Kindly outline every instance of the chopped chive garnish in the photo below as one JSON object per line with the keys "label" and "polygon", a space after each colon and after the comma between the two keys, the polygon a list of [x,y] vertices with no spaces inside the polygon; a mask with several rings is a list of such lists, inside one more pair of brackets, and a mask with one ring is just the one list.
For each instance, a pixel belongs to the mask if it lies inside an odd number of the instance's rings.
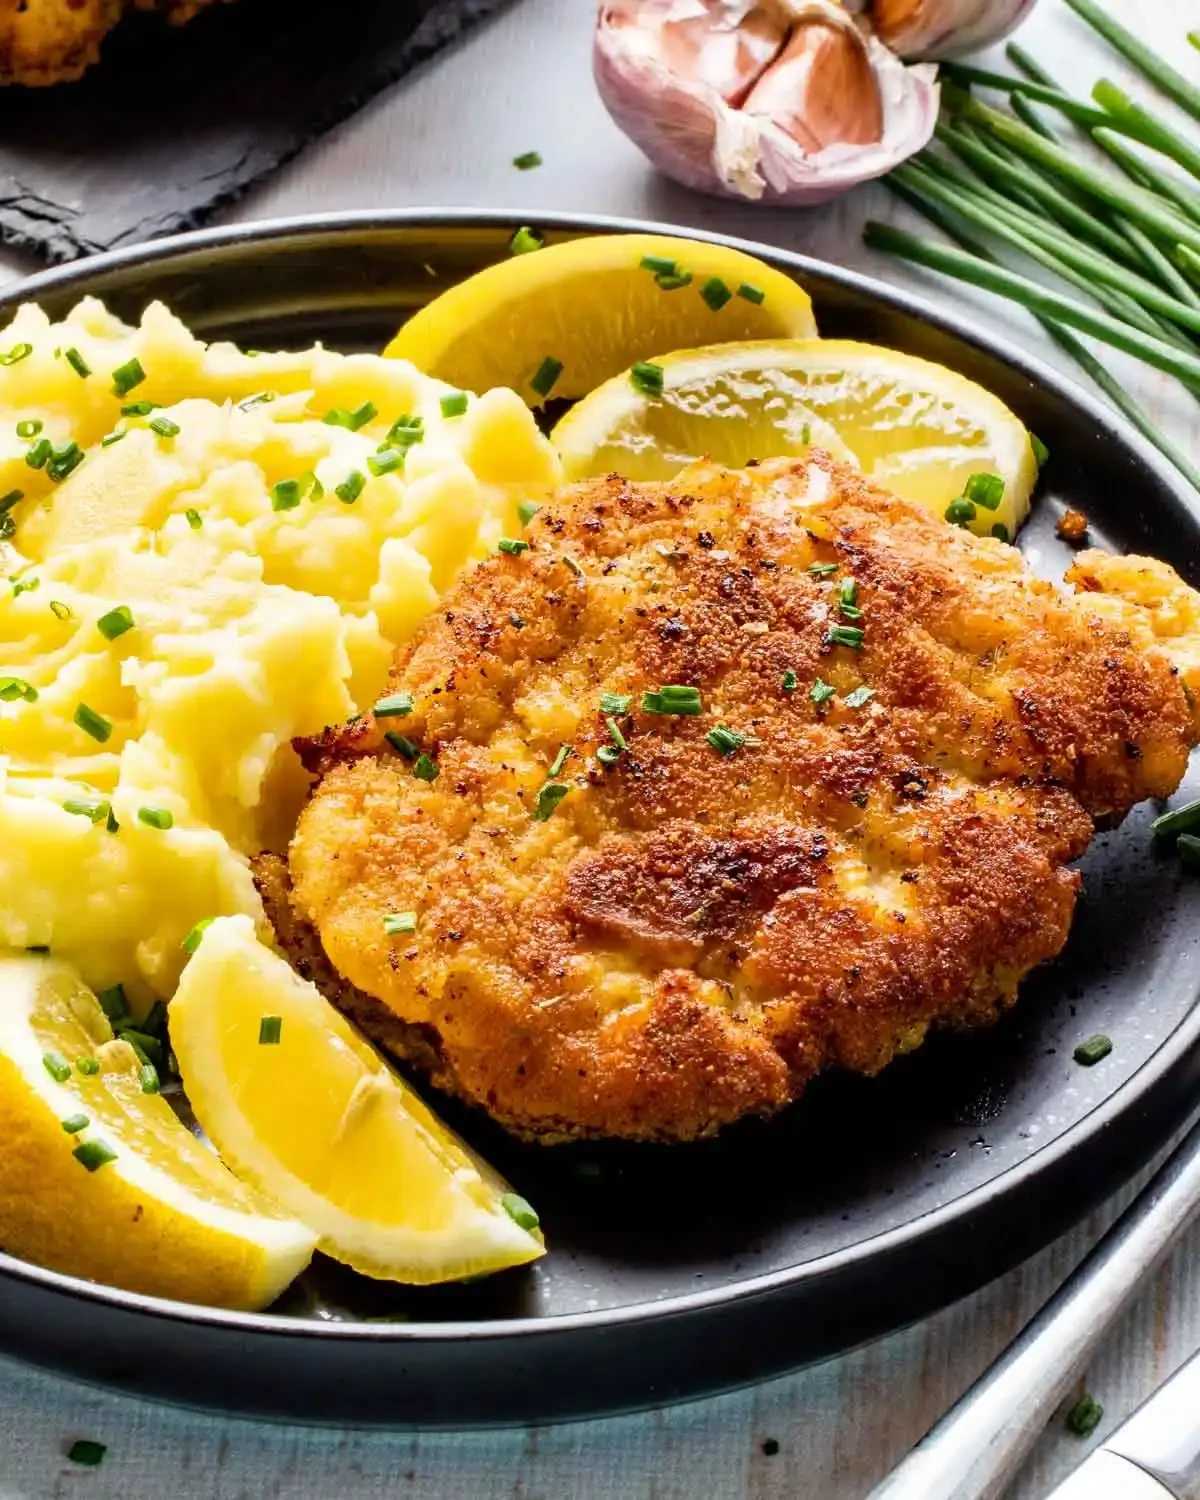
{"label": "chopped chive garnish", "polygon": [[61,601],[51,600],[48,604],[52,614],[61,621],[65,621],[73,618],[73,612],[67,604]]}
{"label": "chopped chive garnish", "polygon": [[640,267],[657,275],[666,275],[671,276],[679,274],[678,264],[675,260],[653,255],[646,255],[641,258]]}
{"label": "chopped chive garnish", "polygon": [[712,311],[718,311],[731,300],[732,294],[727,285],[718,277],[714,277],[708,279],[700,288],[700,295]]}
{"label": "chopped chive garnish", "polygon": [[151,1063],[144,1063],[139,1068],[139,1080],[143,1094],[157,1094],[160,1090],[160,1080],[156,1067]]}
{"label": "chopped chive garnish", "polygon": [[617,745],[605,743],[598,747],[596,754],[599,761],[606,767],[610,767],[618,763],[622,751]]}
{"label": "chopped chive garnish", "polygon": [[1065,1424],[1069,1431],[1080,1437],[1087,1437],[1092,1433],[1102,1420],[1104,1408],[1086,1391],[1072,1407],[1065,1417]]}
{"label": "chopped chive garnish", "polygon": [[1009,543],[1011,539],[1008,527],[1004,523],[998,522],[992,525],[990,533],[992,537],[997,539],[1005,543]]}
{"label": "chopped chive garnish", "polygon": [[378,414],[375,405],[369,400],[364,402],[354,411],[342,408],[332,409],[325,414],[323,420],[326,424],[343,427],[353,431],[357,431],[371,421]]}
{"label": "chopped chive garnish", "polygon": [[460,416],[467,411],[469,399],[467,392],[459,391],[443,396],[440,401],[440,407],[443,417],[448,418]]}
{"label": "chopped chive garnish", "polygon": [[761,305],[765,300],[765,293],[762,289],[751,283],[741,283],[736,291],[738,296],[756,305]]}
{"label": "chopped chive garnish", "polygon": [[65,1081],[70,1077],[71,1069],[65,1058],[56,1051],[51,1050],[44,1053],[42,1060],[46,1070],[54,1080],[61,1083]]}
{"label": "chopped chive garnish", "polygon": [[260,404],[269,404],[277,399],[275,391],[264,390],[248,397],[237,403],[239,411],[245,412]]}
{"label": "chopped chive garnish", "polygon": [[650,691],[643,694],[641,706],[644,712],[660,715],[677,715],[696,716],[702,712],[701,692],[697,687],[683,685],[666,685],[655,691]]}
{"label": "chopped chive garnish", "polygon": [[158,1039],[135,1027],[119,1023],[115,1028],[119,1039],[124,1041],[132,1048],[140,1063],[144,1065],[152,1061],[162,1060],[162,1045]]}
{"label": "chopped chive garnish", "polygon": [[90,1122],[89,1117],[83,1113],[75,1113],[65,1118],[60,1122],[62,1130],[68,1134],[77,1134],[88,1126]]}
{"label": "chopped chive garnish", "polygon": [[977,513],[975,504],[970,500],[960,497],[950,502],[944,513],[944,519],[954,525],[965,527],[975,519]]}
{"label": "chopped chive garnish", "polygon": [[193,530],[198,530],[202,528],[203,524],[203,520],[199,511],[194,508],[188,508],[184,513],[189,527]]}
{"label": "chopped chive garnish", "polygon": [[353,504],[361,494],[366,484],[366,477],[359,471],[355,470],[350,472],[342,483],[336,486],[334,492],[338,499],[347,504]]}
{"label": "chopped chive garnish", "polygon": [[827,636],[827,640],[830,644],[846,646],[852,649],[861,649],[864,638],[864,630],[859,627],[837,625],[830,627]]}
{"label": "chopped chive garnish", "polygon": [[541,508],[539,503],[528,501],[518,502],[517,509],[518,518],[523,525],[528,525]]}
{"label": "chopped chive garnish", "polygon": [[1200,799],[1196,799],[1159,816],[1151,824],[1151,832],[1158,837],[1171,837],[1184,832],[1190,832],[1200,827]]}
{"label": "chopped chive garnish", "polygon": [[260,1045],[276,1045],[280,1043],[282,1027],[282,1018],[278,1016],[262,1016],[260,1022],[258,1040]]}
{"label": "chopped chive garnish", "polygon": [[372,710],[375,717],[403,717],[412,713],[414,701],[411,692],[398,692],[383,697],[376,701]]}
{"label": "chopped chive garnish", "polygon": [[664,385],[664,374],[662,366],[653,362],[639,361],[632,366],[630,373],[630,381],[635,390],[644,395],[658,397],[662,396]]}
{"label": "chopped chive garnish", "polygon": [[1039,470],[1045,465],[1050,456],[1048,448],[1035,434],[1031,433],[1030,439],[1036,463]]}
{"label": "chopped chive garnish", "polygon": [[524,1197],[511,1191],[502,1195],[500,1201],[502,1208],[519,1227],[527,1231],[533,1230],[539,1227],[540,1221],[538,1214]]}
{"label": "chopped chive garnish", "polygon": [[569,787],[563,783],[554,781],[546,781],[538,792],[531,815],[534,821],[548,821],[561,801],[568,795]]}
{"label": "chopped chive garnish", "polygon": [[845,697],[844,702],[847,707],[856,709],[865,705],[874,695],[874,690],[866,685],[860,685]]}
{"label": "chopped chive garnish", "polygon": [[835,688],[818,677],[814,681],[810,689],[809,698],[815,704],[819,705],[824,703],[834,696],[836,692]]}
{"label": "chopped chive garnish", "polygon": [[410,414],[402,414],[393,423],[388,432],[386,443],[380,447],[390,445],[405,448],[412,447],[424,438],[424,422],[422,416]]}
{"label": "chopped chive garnish", "polygon": [[163,831],[173,828],[174,820],[172,812],[167,809],[148,806],[143,806],[138,809],[137,815],[138,821],[145,825]]}
{"label": "chopped chive garnish", "polygon": [[628,743],[614,716],[608,716],[605,720],[612,742],[618,751],[628,750]]}
{"label": "chopped chive garnish", "polygon": [[601,694],[599,704],[599,710],[602,715],[622,715],[628,712],[633,700],[631,695],[618,694],[606,692]]}
{"label": "chopped chive garnish", "polygon": [[434,759],[426,753],[420,753],[413,765],[413,774],[415,778],[431,783],[436,780],[441,771]]}
{"label": "chopped chive garnish", "polygon": [[1005,491],[1005,482],[1001,476],[993,473],[975,473],[968,478],[964,487],[963,498],[989,510],[996,510],[1002,501]]}
{"label": "chopped chive garnish", "polygon": [[14,599],[25,593],[36,591],[40,585],[40,579],[36,577],[12,580],[12,595]]}
{"label": "chopped chive garnish", "polygon": [[553,779],[558,777],[562,772],[568,759],[574,750],[570,744],[562,744],[556,754],[548,772],[548,778]]}
{"label": "chopped chive garnish", "polygon": [[543,397],[548,397],[563,370],[563,362],[551,356],[546,356],[530,381],[532,389]]}
{"label": "chopped chive garnish", "polygon": [[300,481],[293,479],[279,481],[272,486],[271,495],[272,510],[278,512],[292,509],[299,506],[302,497]]}
{"label": "chopped chive garnish", "polygon": [[516,255],[531,253],[544,247],[545,241],[543,236],[530,226],[521,226],[514,233],[509,243],[510,253]]}
{"label": "chopped chive garnish", "polygon": [[96,1138],[79,1144],[71,1153],[90,1174],[105,1165],[117,1159],[117,1153],[101,1139]]}
{"label": "chopped chive garnish", "polygon": [[106,1445],[92,1440],[81,1439],[74,1442],[68,1451],[67,1456],[69,1461],[83,1466],[96,1467],[101,1463],[107,1450]]}
{"label": "chopped chive garnish", "polygon": [[46,472],[53,482],[61,482],[81,464],[85,457],[84,451],[73,441],[68,441],[52,449],[46,463]]}
{"label": "chopped chive garnish", "polygon": [[0,515],[6,514],[18,503],[24,498],[24,492],[19,489],[12,489],[0,498]]}
{"label": "chopped chive garnish", "polygon": [[28,466],[34,469],[42,469],[50,458],[53,446],[48,438],[42,437],[28,450],[25,456],[25,461]]}
{"label": "chopped chive garnish", "polygon": [[109,447],[124,439],[129,434],[124,430],[115,430],[101,437],[100,445],[103,449]]}
{"label": "chopped chive garnish", "polygon": [[513,158],[513,166],[522,171],[530,170],[543,165],[543,159],[539,151],[533,150],[521,154]]}
{"label": "chopped chive garnish", "polygon": [[496,545],[501,553],[512,556],[517,556],[529,549],[529,543],[523,540],[507,538],[501,538]]}
{"label": "chopped chive garnish", "polygon": [[28,419],[17,422],[16,427],[16,435],[23,439],[29,439],[37,436],[43,430],[43,422],[39,419]]}
{"label": "chopped chive garnish", "polygon": [[410,762],[416,760],[420,752],[419,747],[414,741],[398,733],[389,731],[385,733],[385,738],[392,747],[403,757]]}
{"label": "chopped chive garnish", "polygon": [[390,936],[396,935],[413,934],[417,928],[417,915],[415,910],[395,913],[387,913],[383,918],[383,925],[385,933]]}
{"label": "chopped chive garnish", "polygon": [[798,685],[799,680],[795,671],[789,668],[784,671],[781,680],[781,688],[783,692],[788,693],[794,692]]}
{"label": "chopped chive garnish", "polygon": [[119,397],[124,396],[131,390],[144,381],[146,377],[144,369],[139,360],[135,356],[112,371],[113,393]]}
{"label": "chopped chive garnish", "polygon": [[77,348],[71,347],[64,351],[64,356],[71,367],[82,379],[90,376],[92,372],[90,367]]}
{"label": "chopped chive garnish", "polygon": [[834,562],[818,562],[810,564],[807,571],[811,574],[820,577],[830,576],[838,571],[839,564]]}
{"label": "chopped chive garnish", "polygon": [[1176,852],[1185,867],[1191,870],[1200,870],[1200,838],[1188,833],[1184,833],[1179,835],[1176,841]]}
{"label": "chopped chive garnish", "polygon": [[723,724],[719,724],[707,733],[706,738],[707,743],[722,756],[730,756],[745,745],[746,736],[734,730]]}
{"label": "chopped chive garnish", "polygon": [[118,832],[120,825],[110,805],[107,813],[106,822],[106,831],[112,834]]}
{"label": "chopped chive garnish", "polygon": [[403,467],[405,462],[405,449],[385,448],[368,457],[367,464],[371,474],[377,477],[389,474]]}
{"label": "chopped chive garnish", "polygon": [[100,1065],[98,1059],[91,1057],[84,1057],[77,1060],[75,1065],[77,1073],[82,1076],[96,1076],[100,1070]]}
{"label": "chopped chive garnish", "polygon": [[852,577],[843,580],[839,586],[838,595],[839,609],[842,615],[849,619],[858,619],[862,617],[862,611],[857,604],[857,583]]}
{"label": "chopped chive garnish", "polygon": [[1113,1051],[1113,1043],[1106,1034],[1096,1034],[1075,1047],[1073,1054],[1074,1060],[1084,1066],[1093,1066]]}
{"label": "chopped chive garnish", "polygon": [[62,805],[64,810],[70,814],[84,816],[95,824],[105,820],[108,816],[110,809],[109,801],[99,800],[76,799],[72,798],[64,801]]}
{"label": "chopped chive garnish", "polygon": [[148,425],[152,431],[164,438],[175,438],[181,430],[178,424],[164,416],[156,416],[151,419]]}
{"label": "chopped chive garnish", "polygon": [[688,272],[679,272],[677,273],[660,273],[655,276],[656,285],[662,290],[668,292],[681,289],[691,284],[693,280],[692,274]]}
{"label": "chopped chive garnish", "polygon": [[37,701],[37,690],[25,679],[10,676],[0,677],[0,701],[12,702],[22,700],[29,702]]}
{"label": "chopped chive garnish", "polygon": [[0,366],[10,366],[23,360],[33,353],[33,346],[29,343],[18,343],[9,350],[0,354]]}
{"label": "chopped chive garnish", "polygon": [[560,554],[560,560],[576,578],[584,578],[584,572],[582,568],[574,558],[567,554]]}
{"label": "chopped chive garnish", "polygon": [[82,730],[100,743],[106,743],[113,731],[113,723],[84,703],[77,704],[72,721]]}
{"label": "chopped chive garnish", "polygon": [[215,919],[211,916],[200,920],[192,927],[182,941],[181,946],[186,953],[191,954],[195,953],[203,938],[204,934]]}
{"label": "chopped chive garnish", "polygon": [[140,400],[124,404],[120,408],[121,415],[126,416],[138,417],[149,416],[157,407],[159,403],[147,400]]}
{"label": "chopped chive garnish", "polygon": [[114,1027],[120,1021],[128,1016],[129,1008],[123,985],[119,983],[97,993],[97,999],[106,1017]]}
{"label": "chopped chive garnish", "polygon": [[125,605],[119,605],[97,619],[97,629],[109,641],[116,639],[134,627],[134,619],[130,608]]}

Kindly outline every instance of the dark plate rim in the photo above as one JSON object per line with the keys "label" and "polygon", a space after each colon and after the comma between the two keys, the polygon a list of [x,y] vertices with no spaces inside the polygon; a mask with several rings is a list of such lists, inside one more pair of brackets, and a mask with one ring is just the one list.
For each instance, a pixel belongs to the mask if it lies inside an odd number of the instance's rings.
{"label": "dark plate rim", "polygon": [[[1200,1009],[1198,1005],[1113,1093],[1051,1141],[994,1178],[925,1213],[853,1245],[795,1265],[702,1292],[586,1312],[532,1317],[430,1321],[417,1324],[335,1323],[269,1313],[239,1312],[130,1292],[42,1268],[0,1252],[0,1276],[85,1302],[98,1302],[160,1320],[277,1336],[374,1343],[436,1343],[528,1337],[668,1320],[794,1288],[935,1235],[962,1220],[961,1229],[999,1197],[1017,1194],[1103,1133],[1116,1130],[1200,1043]],[[1019,346],[933,304],[925,298],[823,260],[735,236],[653,221],[606,215],[431,207],[379,212],[371,210],[274,218],[180,234],[90,257],[28,276],[0,294],[0,314],[17,304],[79,285],[81,296],[96,277],[146,264],[260,243],[428,227],[511,229],[533,218],[540,228],[567,233],[663,233],[737,248],[802,277],[807,274],[843,286],[922,321],[996,359],[1085,413],[1104,434],[1134,450],[1183,512],[1195,519],[1200,508],[1185,481],[1130,423],[1073,380]]]}

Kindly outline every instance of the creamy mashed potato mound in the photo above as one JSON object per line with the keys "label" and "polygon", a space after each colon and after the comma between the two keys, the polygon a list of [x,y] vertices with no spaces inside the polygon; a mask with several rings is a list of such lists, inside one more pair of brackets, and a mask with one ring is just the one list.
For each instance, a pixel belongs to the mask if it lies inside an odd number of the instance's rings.
{"label": "creamy mashed potato mound", "polygon": [[185,958],[181,941],[199,919],[243,912],[266,930],[247,856],[285,842],[307,783],[289,743],[368,707],[384,683],[393,645],[408,636],[463,567],[520,529],[516,503],[546,494],[560,478],[556,456],[519,397],[503,389],[443,406],[452,389],[402,361],[323,350],[249,354],[228,343],[204,344],[159,303],[132,328],[88,298],[58,324],[27,304],[0,337],[0,505],[9,535],[0,548],[0,944],[45,947],[75,962],[93,988],[123,982],[131,996],[170,995]]}

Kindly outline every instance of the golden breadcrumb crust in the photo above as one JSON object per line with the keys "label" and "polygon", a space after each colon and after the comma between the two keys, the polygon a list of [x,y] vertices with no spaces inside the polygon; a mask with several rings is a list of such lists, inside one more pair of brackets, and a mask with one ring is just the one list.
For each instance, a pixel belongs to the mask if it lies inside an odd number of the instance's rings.
{"label": "golden breadcrumb crust", "polygon": [[102,41],[128,10],[160,10],[172,24],[182,24],[218,0],[0,0],[0,84],[43,86],[76,80],[99,59]]}
{"label": "golden breadcrumb crust", "polygon": [[[1095,826],[1177,786],[1195,735],[1186,693],[1169,658],[1131,638],[1115,599],[1102,611],[1031,576],[1016,549],[951,528],[820,454],[736,474],[698,466],[667,485],[600,480],[566,490],[527,527],[528,551],[485,560],[458,584],[396,661],[391,689],[412,693],[412,713],[349,725],[301,748],[321,777],[289,851],[295,909],[345,984],[436,1041],[420,1058],[436,1083],[482,1106],[515,1132],[548,1141],[580,1136],[683,1140],[783,1107],[824,1067],[874,1072],[919,1043],[932,1023],[987,1023],[1014,999],[1021,977],[1063,947],[1080,878],[1065,866],[1084,851]],[[697,717],[647,713],[641,695],[665,683],[699,687],[704,711]],[[545,821],[533,816],[549,768],[566,743],[565,796]],[[721,723],[748,738],[728,756],[706,738]],[[596,751],[612,741],[610,718],[629,748],[606,770]],[[436,781],[414,776],[413,745],[437,760]],[[415,932],[386,933],[385,915],[415,912]],[[601,693],[629,696],[629,712],[604,713]],[[863,631],[861,650],[830,637],[833,628]]]}

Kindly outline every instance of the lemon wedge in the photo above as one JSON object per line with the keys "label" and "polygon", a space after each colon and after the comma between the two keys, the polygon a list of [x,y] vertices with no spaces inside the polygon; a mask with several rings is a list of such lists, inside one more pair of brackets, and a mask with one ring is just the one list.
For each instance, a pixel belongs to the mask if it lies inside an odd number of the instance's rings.
{"label": "lemon wedge", "polygon": [[269,1305],[311,1259],[317,1237],[235,1179],[180,1121],[161,1094],[143,1092],[142,1064],[127,1041],[116,1040],[99,1003],[70,966],[48,956],[0,957],[0,1131],[6,1146],[0,1157],[0,1245],[13,1254],[50,1268],[135,1291],[240,1310]]}
{"label": "lemon wedge", "polygon": [[508,385],[534,407],[550,397],[577,398],[635,362],[663,350],[716,341],[816,336],[810,297],[794,280],[745,253],[731,248],[671,236],[632,234],[587,236],[513,256],[474,275],[437,297],[405,324],[385,350],[386,356],[407,359],[429,374],[475,393]]}
{"label": "lemon wedge", "polygon": [[207,927],[170,1006],[171,1041],[192,1106],[226,1163],[319,1233],[321,1250],[369,1275],[420,1284],[470,1277],[534,1261],[545,1253],[534,1210],[434,1115],[318,991],[257,940],[249,917],[220,917]]}
{"label": "lemon wedge", "polygon": [[996,396],[950,369],[894,350],[844,339],[751,342],[678,351],[655,360],[662,372],[662,397],[637,386],[627,371],[609,380],[566,414],[552,432],[569,480],[617,471],[633,479],[665,479],[702,456],[734,468],[752,459],[802,454],[810,444],[850,454],[870,480],[943,516],[950,503],[962,497],[972,475],[996,475],[1004,486],[978,485],[967,523],[978,533],[1011,539],[1027,515],[1038,465],[1028,429]]}

